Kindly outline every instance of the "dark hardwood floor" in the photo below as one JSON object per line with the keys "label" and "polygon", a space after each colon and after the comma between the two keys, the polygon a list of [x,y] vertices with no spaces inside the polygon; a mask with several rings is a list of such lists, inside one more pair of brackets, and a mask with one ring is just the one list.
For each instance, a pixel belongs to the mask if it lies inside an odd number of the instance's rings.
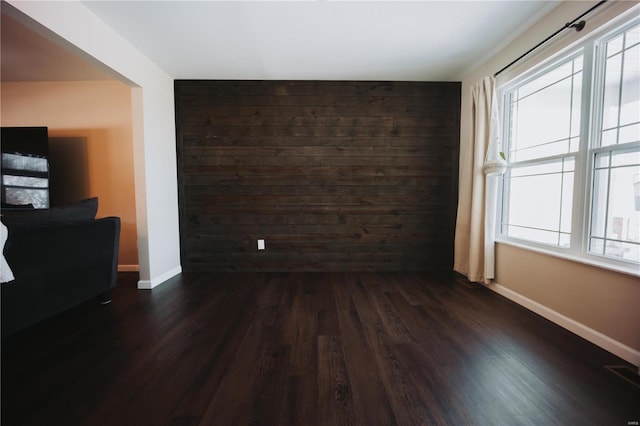
{"label": "dark hardwood floor", "polygon": [[606,369],[605,365],[626,363],[486,289],[472,286],[456,276],[436,277],[423,273],[189,273],[176,278],[151,291],[135,290],[136,274],[122,274],[111,305],[87,303],[2,341],[2,425],[332,425],[336,424],[372,425],[626,425],[640,420],[640,391]]}

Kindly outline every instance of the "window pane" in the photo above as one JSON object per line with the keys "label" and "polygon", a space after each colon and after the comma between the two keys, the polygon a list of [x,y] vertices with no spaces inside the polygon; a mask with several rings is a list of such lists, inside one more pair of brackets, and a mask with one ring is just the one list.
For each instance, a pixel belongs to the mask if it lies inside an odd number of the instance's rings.
{"label": "window pane", "polygon": [[[627,151],[621,152],[612,152],[611,157],[611,168],[595,169],[593,191],[591,237],[604,237],[604,255],[632,261],[640,261],[638,257],[638,248],[640,244],[640,151]],[[600,246],[597,246],[597,253],[601,254]]]}
{"label": "window pane", "polygon": [[639,230],[638,213],[635,209],[634,188],[634,177],[640,176],[640,167],[634,166],[611,168],[608,203],[609,208],[607,230],[607,237],[627,241],[639,241]]}
{"label": "window pane", "polygon": [[[548,244],[567,246],[570,239],[572,210],[574,167],[574,159],[570,158],[565,161],[559,160],[553,162],[513,168],[505,178],[505,187],[507,201],[503,207],[503,232],[512,237]],[[563,173],[563,163],[565,168]]]}
{"label": "window pane", "polygon": [[631,166],[640,164],[640,151],[622,151],[620,152],[616,152],[612,153],[612,167],[623,166]]}
{"label": "window pane", "polygon": [[572,62],[570,61],[546,73],[526,84],[520,87],[517,91],[517,95],[516,100],[520,100],[544,88],[570,76],[572,72]]}
{"label": "window pane", "polygon": [[604,153],[600,153],[596,155],[596,159],[595,166],[597,168],[609,167],[610,152],[606,152]]}
{"label": "window pane", "polygon": [[617,128],[613,128],[613,129],[606,131],[605,130],[602,134],[601,146],[606,146],[615,145],[617,142],[618,133],[618,129]]}
{"label": "window pane", "polygon": [[509,224],[551,230],[558,230],[561,202],[561,173],[556,174],[512,178],[509,204]]}
{"label": "window pane", "polygon": [[624,38],[624,34],[621,34],[615,38],[607,43],[607,57],[609,57],[621,51],[623,47]]}
{"label": "window pane", "polygon": [[600,170],[596,170],[594,176],[594,182],[593,187],[594,199],[592,207],[591,222],[591,236],[604,237],[605,235],[605,227],[607,206],[605,202],[601,201],[607,199],[609,169],[604,169]]}
{"label": "window pane", "polygon": [[562,140],[556,141],[530,147],[517,151],[516,156],[517,161],[523,161],[557,155],[565,154],[570,152],[570,142],[567,138]]}
{"label": "window pane", "polygon": [[558,173],[562,171],[562,162],[558,161],[544,163],[526,166],[513,168],[510,172],[510,177],[532,176],[542,175],[540,174]]}
{"label": "window pane", "polygon": [[6,187],[5,189],[6,203],[14,205],[21,205],[32,204],[36,208],[49,208],[49,189],[34,189],[16,188]]}
{"label": "window pane", "polygon": [[31,187],[34,188],[47,188],[50,181],[46,178],[42,178],[22,176],[3,175],[3,181],[4,185],[9,186]]}
{"label": "window pane", "polygon": [[579,148],[580,124],[582,84],[582,55],[569,61],[531,81],[515,91],[510,107],[510,113],[511,122],[509,140],[510,161],[521,161],[557,155],[575,151]]}
{"label": "window pane", "polygon": [[640,121],[640,85],[638,80],[640,75],[640,44],[625,51],[624,58],[624,66],[621,99],[620,124],[623,125],[633,123]]}
{"label": "window pane", "polygon": [[604,241],[603,239],[595,238],[591,238],[590,243],[589,251],[594,254],[604,254]]}
{"label": "window pane", "polygon": [[45,158],[35,157],[17,154],[3,153],[2,156],[2,167],[10,169],[38,172],[48,172],[48,160]]}
{"label": "window pane", "polygon": [[[582,73],[575,74],[573,85],[573,98],[570,136],[579,136],[580,130],[581,104],[582,82]],[[573,151],[577,150],[577,148]]]}
{"label": "window pane", "polygon": [[563,173],[563,177],[561,199],[561,216],[560,231],[570,235],[571,229],[572,205],[573,187],[573,180],[574,176],[573,173]]}
{"label": "window pane", "polygon": [[517,238],[540,243],[545,244],[553,245],[557,245],[558,237],[558,233],[544,230],[527,228],[509,225],[507,228],[507,233],[510,237]]}
{"label": "window pane", "polygon": [[621,65],[622,55],[619,54],[607,60],[606,64],[603,109],[603,120],[602,125],[603,129],[609,129],[618,126],[618,120],[619,99],[620,89],[620,85]]}
{"label": "window pane", "polygon": [[[571,101],[571,79],[565,79],[550,86],[526,98],[518,103],[518,114],[514,129],[515,133],[512,142],[511,150],[518,153],[516,157],[518,161],[555,154],[552,147],[544,146],[552,142],[567,139],[570,135]],[[547,147],[552,151],[548,154],[544,151]],[[531,151],[532,147],[539,148]]]}
{"label": "window pane", "polygon": [[553,245],[561,247],[570,247],[570,234],[560,233],[549,231],[515,226],[511,225],[512,226],[506,226],[504,232],[511,237],[535,242],[544,244]]}
{"label": "window pane", "polygon": [[619,131],[618,143],[621,144],[640,141],[640,123],[628,126],[621,127]]}
{"label": "window pane", "polygon": [[608,146],[640,141],[640,46],[637,42],[639,27],[635,27],[607,43],[607,53],[618,52],[608,57],[605,62],[605,76],[603,84],[602,131],[600,146]]}
{"label": "window pane", "polygon": [[605,246],[605,250],[604,255],[610,257],[615,257],[624,260],[636,262],[640,262],[640,244],[636,243],[629,243],[613,241],[607,241]]}
{"label": "window pane", "polygon": [[636,26],[636,27],[626,32],[626,36],[625,47],[627,48],[631,47],[640,42],[640,26]]}

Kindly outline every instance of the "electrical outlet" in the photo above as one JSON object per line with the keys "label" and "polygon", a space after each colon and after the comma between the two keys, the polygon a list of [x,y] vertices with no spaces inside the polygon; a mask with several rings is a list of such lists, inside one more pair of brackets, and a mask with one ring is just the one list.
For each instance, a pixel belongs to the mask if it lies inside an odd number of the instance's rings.
{"label": "electrical outlet", "polygon": [[257,242],[257,246],[258,250],[265,250],[265,240],[263,239],[258,239]]}

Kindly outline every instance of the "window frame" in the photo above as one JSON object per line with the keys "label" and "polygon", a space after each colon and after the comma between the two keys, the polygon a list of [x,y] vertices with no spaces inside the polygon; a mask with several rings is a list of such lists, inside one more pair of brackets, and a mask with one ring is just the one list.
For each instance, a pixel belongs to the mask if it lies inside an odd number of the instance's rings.
{"label": "window frame", "polygon": [[[498,98],[501,110],[502,127],[501,131],[507,155],[508,174],[513,166],[519,166],[542,163],[574,156],[575,160],[572,203],[570,247],[565,247],[528,240],[503,234],[503,216],[507,199],[504,191],[507,184],[507,174],[499,179],[496,234],[494,241],[580,262],[640,277],[640,263],[622,260],[588,251],[593,217],[592,205],[594,201],[595,159],[597,153],[622,151],[628,149],[640,149],[640,142],[600,146],[604,95],[604,76],[606,57],[606,43],[640,23],[640,17],[636,16],[622,21],[612,22],[582,39],[574,45],[557,53],[542,63],[532,67],[498,88]],[[511,119],[510,96],[514,91],[541,76],[571,61],[579,55],[583,55],[582,82],[579,143],[577,151],[529,160],[510,162],[509,153]]]}

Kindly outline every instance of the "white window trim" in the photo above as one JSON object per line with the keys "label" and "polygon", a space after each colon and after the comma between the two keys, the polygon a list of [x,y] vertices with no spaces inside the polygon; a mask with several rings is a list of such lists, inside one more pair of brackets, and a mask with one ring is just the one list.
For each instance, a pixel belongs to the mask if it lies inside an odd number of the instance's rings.
{"label": "white window trim", "polygon": [[[495,243],[508,245],[604,269],[640,277],[640,265],[589,252],[588,247],[591,222],[591,216],[593,160],[589,156],[598,151],[609,151],[611,146],[594,148],[590,142],[594,136],[599,134],[600,107],[594,108],[597,102],[601,102],[602,91],[598,84],[598,74],[603,72],[602,64],[596,70],[593,64],[596,58],[596,49],[602,49],[603,41],[614,34],[622,32],[640,22],[640,17],[627,18],[627,22],[620,26],[620,20],[616,19],[600,28],[579,41],[579,45],[558,52],[546,60],[500,86],[498,95],[500,107],[503,112],[502,135],[509,134],[509,120],[503,118],[507,117],[506,103],[507,93],[517,86],[522,86],[544,72],[582,53],[584,58],[583,67],[583,81],[591,84],[583,84],[581,110],[590,111],[595,120],[584,120],[581,124],[579,150],[574,154],[576,158],[574,176],[572,223],[570,247],[560,247],[503,235],[502,230],[503,196],[498,197],[497,220]],[[621,145],[615,149],[640,146],[639,142]],[[498,193],[503,194],[503,179],[500,179]],[[522,165],[529,161],[511,163],[515,165]],[[566,157],[566,153],[557,156],[545,158]]]}

